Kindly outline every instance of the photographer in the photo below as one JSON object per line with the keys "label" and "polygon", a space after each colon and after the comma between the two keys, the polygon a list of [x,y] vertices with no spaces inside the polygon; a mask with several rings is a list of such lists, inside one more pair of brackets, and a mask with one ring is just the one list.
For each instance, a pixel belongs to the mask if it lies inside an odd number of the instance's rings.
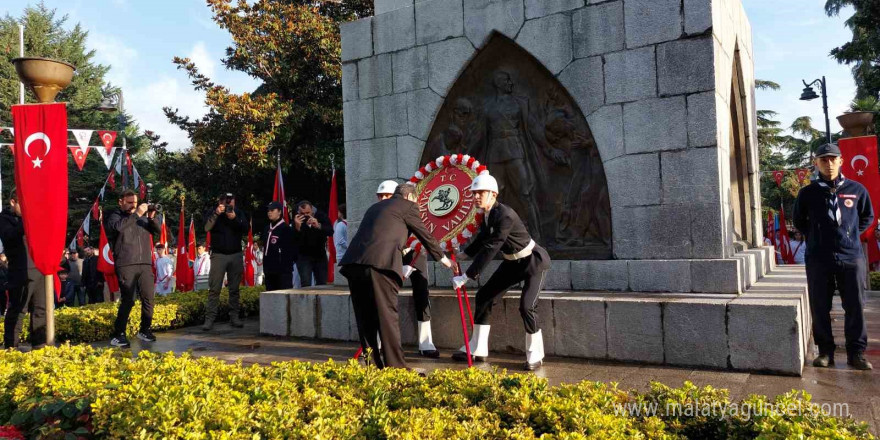
{"label": "photographer", "polygon": [[121,292],[121,299],[110,345],[117,347],[130,347],[125,334],[130,313],[135,301],[135,291],[139,291],[141,303],[141,324],[137,337],[143,341],[152,342],[156,340],[150,329],[152,321],[155,277],[152,268],[152,251],[151,240],[154,234],[160,233],[161,226],[156,218],[156,210],[146,203],[138,203],[138,194],[127,189],[118,200],[119,206],[105,219],[105,228],[115,261],[115,269]]}
{"label": "photographer", "polygon": [[239,318],[240,304],[240,294],[239,290],[244,269],[242,251],[242,237],[248,230],[248,223],[245,214],[235,207],[235,196],[231,193],[225,193],[218,198],[218,205],[206,215],[207,221],[204,229],[211,234],[211,254],[209,280],[209,292],[206,308],[206,318],[202,329],[209,332],[212,328],[217,317],[219,302],[219,298],[225,276],[228,282],[230,315],[231,326],[240,328],[244,326]]}
{"label": "photographer", "polygon": [[333,226],[326,215],[317,211],[311,203],[304,200],[297,203],[297,211],[293,223],[294,252],[297,269],[303,287],[310,285],[314,276],[314,285],[325,285],[327,280],[328,264],[326,249],[327,238],[333,235]]}

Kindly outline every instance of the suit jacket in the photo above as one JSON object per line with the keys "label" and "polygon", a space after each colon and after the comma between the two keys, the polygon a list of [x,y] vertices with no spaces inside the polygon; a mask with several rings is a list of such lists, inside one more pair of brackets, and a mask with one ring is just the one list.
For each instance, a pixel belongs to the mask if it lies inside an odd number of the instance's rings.
{"label": "suit jacket", "polygon": [[396,194],[391,198],[372,205],[366,212],[355,235],[350,242],[348,248],[339,266],[354,265],[364,265],[396,274],[398,284],[403,285],[402,269],[402,255],[409,233],[414,234],[428,252],[438,261],[444,256],[440,243],[433,237],[421,221],[417,205]]}
{"label": "suit jacket", "polygon": [[532,240],[526,227],[513,209],[506,205],[496,202],[493,208],[489,211],[489,215],[480,226],[479,232],[469,246],[465,249],[465,253],[474,260],[466,272],[469,278],[476,279],[485,267],[500,251],[505,254],[514,254],[525,248]]}

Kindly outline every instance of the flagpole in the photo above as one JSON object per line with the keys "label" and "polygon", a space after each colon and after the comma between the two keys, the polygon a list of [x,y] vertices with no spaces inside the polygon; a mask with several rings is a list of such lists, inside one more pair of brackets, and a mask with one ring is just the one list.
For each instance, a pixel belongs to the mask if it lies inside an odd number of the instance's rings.
{"label": "flagpole", "polygon": [[[19,31],[20,53],[20,57],[24,58],[24,28],[23,24],[19,23]],[[19,104],[25,104],[25,90],[23,82],[20,81],[20,88],[19,86],[20,95]]]}

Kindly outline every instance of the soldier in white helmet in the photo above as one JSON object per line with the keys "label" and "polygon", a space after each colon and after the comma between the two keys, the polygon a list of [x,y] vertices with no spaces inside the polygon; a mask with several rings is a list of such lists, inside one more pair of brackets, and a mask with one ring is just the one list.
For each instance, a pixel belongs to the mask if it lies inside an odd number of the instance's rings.
{"label": "soldier in white helmet", "polygon": [[398,185],[398,182],[391,180],[384,180],[378,187],[376,192],[377,200],[380,201],[385,200],[391,198],[393,194]]}
{"label": "soldier in white helmet", "polygon": [[[530,370],[540,367],[544,356],[543,341],[536,308],[538,296],[551,260],[545,249],[535,243],[522,221],[512,208],[497,201],[499,188],[495,178],[488,174],[481,174],[474,179],[471,186],[477,205],[484,213],[484,219],[476,236],[464,252],[474,259],[465,274],[453,278],[453,285],[457,288],[464,286],[468,279],[477,279],[492,259],[500,252],[504,260],[495,272],[477,292],[473,334],[469,342],[471,354],[478,361],[484,361],[488,354],[489,320],[493,304],[511,287],[523,281],[520,309],[526,332],[526,361],[523,368]],[[453,359],[467,361],[467,355],[463,346],[459,351],[453,354]]]}

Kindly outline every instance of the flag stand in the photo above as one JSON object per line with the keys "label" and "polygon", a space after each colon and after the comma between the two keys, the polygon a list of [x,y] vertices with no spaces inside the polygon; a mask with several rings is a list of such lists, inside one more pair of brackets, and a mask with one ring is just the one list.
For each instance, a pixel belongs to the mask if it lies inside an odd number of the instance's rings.
{"label": "flag stand", "polygon": [[52,347],[55,343],[54,302],[55,298],[54,289],[54,281],[52,275],[44,275],[44,282],[46,307],[46,344]]}

